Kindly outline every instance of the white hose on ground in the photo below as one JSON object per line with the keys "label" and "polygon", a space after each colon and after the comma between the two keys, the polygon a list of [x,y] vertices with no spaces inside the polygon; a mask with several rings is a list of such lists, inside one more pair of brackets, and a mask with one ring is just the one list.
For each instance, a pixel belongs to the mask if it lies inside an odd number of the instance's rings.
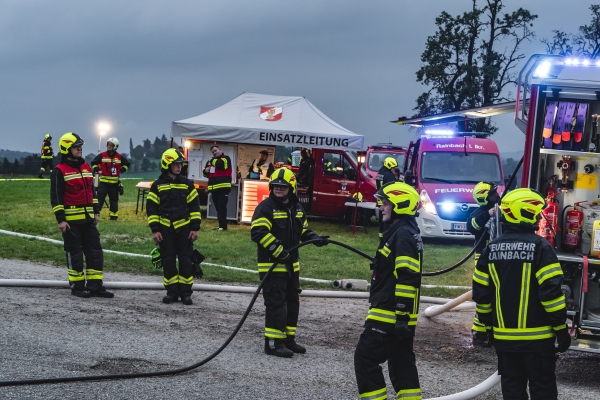
{"label": "white hose on ground", "polygon": [[424,400],[467,400],[475,398],[489,391],[500,382],[500,377],[497,371],[484,381],[477,385],[467,390],[457,393],[450,395],[426,399]]}
{"label": "white hose on ground", "polygon": [[447,311],[461,307],[461,309],[475,309],[475,303],[469,303],[466,305],[461,304],[472,299],[472,291],[470,290],[462,295],[440,306],[433,306],[429,307],[424,311],[424,315],[428,317],[432,317],[440,314]]}

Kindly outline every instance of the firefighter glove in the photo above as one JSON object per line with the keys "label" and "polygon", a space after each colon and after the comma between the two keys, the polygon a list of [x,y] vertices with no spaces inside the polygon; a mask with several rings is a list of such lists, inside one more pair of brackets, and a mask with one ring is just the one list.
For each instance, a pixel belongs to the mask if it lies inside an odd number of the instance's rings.
{"label": "firefighter glove", "polygon": [[119,195],[123,195],[124,193],[124,188],[122,184],[120,183],[122,182],[119,182],[119,186],[118,189]]}
{"label": "firefighter glove", "polygon": [[571,344],[571,337],[569,333],[567,328],[560,330],[556,332],[557,342],[558,344],[555,352],[562,353],[568,350]]}
{"label": "firefighter glove", "polygon": [[154,248],[150,254],[152,258],[152,263],[156,269],[161,269],[162,267],[162,260],[159,248],[157,247],[155,248]]}
{"label": "firefighter glove", "polygon": [[328,236],[322,236],[316,235],[311,239],[318,240],[312,243],[318,247],[320,247],[325,246],[329,244],[328,238],[330,237]]}
{"label": "firefighter glove", "polygon": [[202,254],[197,251],[199,250],[194,249],[192,254],[192,258],[193,274],[194,278],[201,279],[203,276],[203,271],[200,266],[200,265],[205,258]]}
{"label": "firefighter glove", "polygon": [[121,173],[123,173],[127,171],[128,170],[124,167],[121,167],[120,170]]}
{"label": "firefighter glove", "polygon": [[291,256],[287,250],[283,250],[278,257],[277,256],[278,261],[285,262],[290,261],[291,257]]}
{"label": "firefighter glove", "polygon": [[400,340],[412,337],[414,335],[408,326],[408,325],[407,321],[400,320],[396,322],[394,329],[394,334],[396,338]]}

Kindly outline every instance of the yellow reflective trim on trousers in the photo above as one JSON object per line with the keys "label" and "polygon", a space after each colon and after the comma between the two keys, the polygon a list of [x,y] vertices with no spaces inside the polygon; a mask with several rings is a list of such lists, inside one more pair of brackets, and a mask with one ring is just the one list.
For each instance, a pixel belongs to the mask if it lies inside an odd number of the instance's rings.
{"label": "yellow reflective trim on trousers", "polygon": [[152,201],[159,205],[160,205],[160,200],[157,194],[151,192],[147,194],[147,199]]}
{"label": "yellow reflective trim on trousers", "polygon": [[259,226],[265,226],[269,228],[269,231],[272,227],[272,224],[268,219],[264,217],[260,217],[252,221],[251,225],[251,229],[252,228]]}
{"label": "yellow reflective trim on trousers", "polygon": [[296,332],[297,328],[297,327],[290,326],[286,326],[286,334],[289,336],[294,336]]}
{"label": "yellow reflective trim on trousers", "polygon": [[231,183],[221,183],[219,184],[209,185],[208,188],[209,191],[225,188],[231,188]]}
{"label": "yellow reflective trim on trousers", "polygon": [[180,275],[179,276],[179,283],[181,284],[192,285],[194,282],[194,278],[192,277],[186,278]]}
{"label": "yellow reflective trim on trousers", "polygon": [[[274,263],[270,262],[272,263],[258,263],[258,272],[261,272],[266,273],[272,265]],[[277,264],[275,268],[274,267],[273,272],[278,272],[287,273],[288,271],[287,266],[284,264]],[[294,262],[292,265],[294,273],[299,271],[299,262]]]}
{"label": "yellow reflective trim on trousers", "polygon": [[86,279],[89,280],[102,280],[103,276],[103,271],[101,270],[97,270],[88,268],[87,267],[85,271]]}
{"label": "yellow reflective trim on trousers", "polygon": [[99,182],[107,183],[112,184],[117,184],[119,180],[119,177],[115,176],[105,176],[101,175],[99,178]]}
{"label": "yellow reflective trim on trousers", "polygon": [[565,297],[566,296],[562,295],[552,300],[547,301],[543,301],[541,302],[547,312],[552,312],[560,310],[566,308],[565,299]]}
{"label": "yellow reflective trim on trousers", "polygon": [[377,250],[385,257],[388,257],[391,252],[391,251],[388,247],[384,245],[381,249]]}
{"label": "yellow reflective trim on trousers", "polygon": [[551,326],[542,326],[544,327],[526,328],[502,328],[494,327],[493,331],[495,339],[502,340],[509,340],[513,341],[524,340],[538,340],[555,337],[554,331]]}
{"label": "yellow reflective trim on trousers", "polygon": [[500,328],[505,328],[501,307],[500,296],[500,281],[496,271],[495,266],[493,263],[488,264],[488,265],[491,276],[495,286],[496,302],[496,314],[498,323]]}
{"label": "yellow reflective trim on trousers", "polygon": [[474,218],[472,218],[471,221],[472,226],[477,230],[479,230],[482,228],[476,223],[476,219]]}
{"label": "yellow reflective trim on trousers", "polygon": [[69,281],[73,282],[82,281],[85,279],[83,273],[84,272],[79,272],[75,270],[69,269],[68,270],[68,277]]}
{"label": "yellow reflective trim on trousers", "polygon": [[285,339],[286,337],[286,333],[276,329],[272,328],[265,327],[264,335],[267,337],[277,339]]}
{"label": "yellow reflective trim on trousers", "polygon": [[408,400],[420,400],[422,399],[420,387],[415,389],[404,389],[397,392],[397,399]]}
{"label": "yellow reflective trim on trousers", "polygon": [[489,276],[487,273],[480,271],[477,269],[474,270],[473,281],[474,281],[484,286],[489,286]]}
{"label": "yellow reflective trim on trousers", "polygon": [[539,270],[536,274],[536,278],[538,281],[538,285],[542,285],[546,280],[559,275],[563,275],[562,269],[559,263],[555,263],[544,267]]}
{"label": "yellow reflective trim on trousers", "polygon": [[165,278],[163,280],[164,287],[165,286],[173,285],[179,283],[179,276],[177,275],[169,279]]}
{"label": "yellow reflective trim on trousers", "polygon": [[520,291],[520,299],[518,317],[518,328],[525,328],[527,325],[527,319],[528,305],[530,290],[531,268],[531,263],[523,263],[522,274],[521,286]]}
{"label": "yellow reflective trim on trousers", "polygon": [[395,296],[398,297],[404,297],[414,299],[417,293],[417,291],[416,287],[407,285],[397,284],[395,286]]}
{"label": "yellow reflective trim on trousers", "polygon": [[364,392],[366,393],[359,394],[360,399],[363,400],[386,400],[387,398],[387,389],[385,386],[384,388],[369,392]]}
{"label": "yellow reflective trim on trousers", "polygon": [[487,304],[478,304],[477,302],[476,307],[476,311],[479,313],[485,314],[490,313],[492,312],[492,308],[491,303]]}
{"label": "yellow reflective trim on trousers", "polygon": [[276,238],[271,233],[267,233],[259,242],[264,248],[267,248],[272,242],[276,240]]}
{"label": "yellow reflective trim on trousers", "polygon": [[395,311],[390,311],[382,309],[374,308],[370,308],[367,315],[366,320],[375,320],[387,323],[395,324],[396,320],[396,316]]}
{"label": "yellow reflective trim on trousers", "polygon": [[109,212],[109,216],[111,217],[115,216],[113,217],[118,217],[118,212],[111,212],[113,211]]}

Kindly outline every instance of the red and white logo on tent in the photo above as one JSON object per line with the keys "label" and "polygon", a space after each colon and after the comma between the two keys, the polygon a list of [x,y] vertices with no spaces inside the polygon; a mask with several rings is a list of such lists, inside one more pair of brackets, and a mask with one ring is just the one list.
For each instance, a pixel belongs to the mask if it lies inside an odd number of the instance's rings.
{"label": "red and white logo on tent", "polygon": [[283,107],[269,107],[261,106],[259,115],[263,120],[268,121],[277,121],[281,119],[282,117]]}

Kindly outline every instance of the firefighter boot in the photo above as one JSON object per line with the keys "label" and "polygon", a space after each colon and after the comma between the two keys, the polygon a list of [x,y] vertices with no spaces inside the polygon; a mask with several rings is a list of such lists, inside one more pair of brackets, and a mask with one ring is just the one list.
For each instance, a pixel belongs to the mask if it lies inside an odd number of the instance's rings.
{"label": "firefighter boot", "polygon": [[269,355],[275,355],[275,356],[288,358],[293,356],[293,351],[287,348],[286,345],[282,339],[265,338],[265,353]]}
{"label": "firefighter boot", "polygon": [[192,300],[191,296],[187,295],[183,295],[182,297],[181,295],[181,300],[184,305],[191,305],[193,304],[193,300]]}
{"label": "firefighter boot", "polygon": [[287,349],[291,350],[293,353],[297,353],[302,354],[306,353],[306,349],[304,346],[300,345],[295,342],[294,336],[288,336],[285,341],[285,345]]}
{"label": "firefighter boot", "polygon": [[87,298],[91,297],[90,293],[83,284],[71,284],[71,294],[78,297]]}
{"label": "firefighter boot", "polygon": [[162,302],[166,304],[170,304],[178,301],[178,296],[174,294],[170,293],[167,294],[167,295],[163,297]]}
{"label": "firefighter boot", "polygon": [[89,292],[91,297],[111,298],[115,297],[114,296],[114,293],[107,291],[105,287],[101,286],[99,289],[95,290],[90,290],[90,292]]}

